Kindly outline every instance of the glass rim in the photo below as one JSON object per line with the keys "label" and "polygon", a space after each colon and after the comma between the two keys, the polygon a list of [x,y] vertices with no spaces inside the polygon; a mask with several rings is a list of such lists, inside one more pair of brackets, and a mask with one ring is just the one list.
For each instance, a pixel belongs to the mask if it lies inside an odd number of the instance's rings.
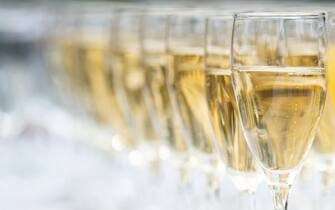
{"label": "glass rim", "polygon": [[305,11],[267,11],[263,12],[244,12],[236,13],[234,17],[235,17],[236,20],[253,19],[316,19],[325,18],[326,16],[326,12],[320,11],[315,12]]}
{"label": "glass rim", "polygon": [[178,10],[171,13],[170,16],[174,17],[175,16],[179,17],[177,16],[184,17],[182,16],[189,17],[203,17],[208,18],[206,17],[221,16],[234,16],[234,13],[231,11],[221,9],[205,8],[196,8],[188,9],[182,8]]}
{"label": "glass rim", "polygon": [[176,7],[156,7],[152,8],[148,8],[143,11],[144,16],[151,17],[163,17],[172,15],[177,14],[178,14],[184,11],[184,8]]}
{"label": "glass rim", "polygon": [[121,14],[132,15],[156,16],[199,16],[201,17],[211,13],[208,12],[212,12],[212,10],[208,10],[196,8],[191,8],[185,7],[187,8],[181,7],[150,7],[150,6],[146,8],[145,7],[135,8],[123,8],[120,12]]}
{"label": "glass rim", "polygon": [[123,8],[117,11],[120,16],[125,16],[129,17],[136,16],[140,16],[144,14],[145,14],[145,9],[141,8]]}
{"label": "glass rim", "polygon": [[206,18],[210,21],[219,20],[233,20],[234,18],[234,13],[228,13],[228,12],[224,14],[218,14],[210,15]]}

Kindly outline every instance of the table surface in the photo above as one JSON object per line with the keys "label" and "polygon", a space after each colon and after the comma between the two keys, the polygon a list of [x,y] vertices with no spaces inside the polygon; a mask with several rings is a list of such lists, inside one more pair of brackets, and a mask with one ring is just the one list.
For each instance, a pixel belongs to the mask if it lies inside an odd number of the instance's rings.
{"label": "table surface", "polygon": [[[206,189],[198,190],[178,187],[178,175],[168,160],[163,163],[161,176],[153,176],[147,168],[132,165],[123,153],[111,155],[108,151],[94,144],[97,140],[99,132],[91,126],[78,123],[64,111],[49,103],[45,103],[38,108],[32,106],[19,115],[3,115],[1,123],[3,136],[0,141],[0,210],[124,210],[207,209],[236,209],[247,208],[247,200],[243,199],[234,187],[228,176],[222,177],[220,194],[213,196],[206,196]],[[320,176],[316,171],[312,171],[304,182],[300,176],[291,194],[289,209],[302,210],[327,209],[335,209],[335,195],[333,191],[322,197],[320,191]],[[273,209],[271,203],[271,194],[263,181],[256,192],[256,204],[257,210]],[[110,141],[110,135],[103,140]]]}

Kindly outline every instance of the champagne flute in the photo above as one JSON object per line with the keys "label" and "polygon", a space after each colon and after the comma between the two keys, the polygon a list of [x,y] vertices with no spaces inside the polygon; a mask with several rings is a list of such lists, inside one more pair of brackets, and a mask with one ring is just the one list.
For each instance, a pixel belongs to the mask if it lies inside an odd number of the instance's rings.
{"label": "champagne flute", "polygon": [[[143,62],[145,70],[148,72],[147,88],[152,104],[152,111],[155,123],[158,126],[161,140],[160,145],[160,160],[166,159],[168,164],[162,169],[166,169],[165,174],[167,176],[164,182],[166,182],[166,186],[171,185],[171,176],[177,170],[177,176],[175,180],[172,180],[173,184],[177,183],[177,188],[172,189],[172,194],[177,194],[178,196],[171,198],[180,204],[180,208],[184,208],[184,205],[188,205],[189,203],[181,201],[179,195],[188,196],[184,192],[189,183],[189,151],[185,137],[184,131],[182,127],[176,112],[174,111],[177,106],[175,98],[172,92],[171,85],[168,78],[168,72],[167,45],[166,41],[167,37],[168,21],[170,16],[183,11],[182,9],[178,8],[173,9],[169,8],[161,9],[157,10],[152,8],[143,16],[143,44]],[[165,189],[169,189],[172,187],[168,187]]]}
{"label": "champagne flute", "polygon": [[[154,170],[154,177],[150,178],[150,183],[154,183],[151,194],[155,196],[157,187],[166,191],[173,195],[179,195],[178,187],[179,181],[178,172],[174,166],[175,162],[178,157],[174,159],[174,156],[184,152],[180,150],[178,143],[181,137],[174,125],[172,114],[173,114],[168,90],[167,71],[166,38],[167,22],[168,16],[172,11],[165,8],[148,8],[142,17],[142,45],[143,67],[146,72],[146,81],[145,89],[147,106],[150,106],[150,113],[160,140],[152,144],[152,153],[149,159]],[[180,203],[180,196],[172,196],[171,198],[159,200],[160,205],[169,205],[177,200],[181,206],[185,203]],[[171,176],[172,174],[177,176]]]}
{"label": "champagne flute", "polygon": [[91,111],[93,116],[99,124],[106,126],[110,125],[111,115],[111,110],[112,104],[110,100],[106,78],[107,64],[107,58],[109,34],[108,28],[110,27],[110,13],[104,14],[99,11],[95,12],[89,11],[79,16],[80,20],[78,22],[78,27],[77,54],[79,62],[78,63],[79,69],[82,76],[82,80],[86,83],[86,88],[91,106]]}
{"label": "champagne flute", "polygon": [[73,85],[79,91],[74,94],[80,94],[79,100],[79,104],[88,104],[85,108],[88,119],[87,123],[81,126],[86,127],[84,135],[87,136],[90,143],[99,148],[108,151],[111,155],[114,151],[113,142],[109,139],[114,138],[114,132],[119,130],[114,126],[118,120],[115,115],[112,115],[114,106],[113,96],[111,97],[107,79],[109,43],[110,35],[110,27],[112,15],[110,8],[95,7],[89,8],[84,7],[80,9],[76,17],[75,23],[73,27],[74,32],[70,38],[69,43],[72,47],[73,57],[66,58],[70,64],[73,63],[68,69],[72,79],[76,81]]}
{"label": "champagne flute", "polygon": [[142,34],[141,32],[142,40],[141,44],[143,56],[143,64],[144,68],[147,73],[147,82],[145,88],[145,90],[149,96],[147,99],[149,107],[151,104],[151,114],[152,118],[155,123],[157,131],[160,135],[161,142],[159,142],[159,146],[162,151],[163,156],[171,152],[176,153],[183,153],[185,141],[181,133],[179,128],[177,128],[173,115],[172,104],[170,97],[171,90],[169,91],[170,86],[168,84],[168,68],[166,44],[167,27],[168,17],[176,13],[183,12],[183,10],[179,8],[150,8],[144,12],[142,19]]}
{"label": "champagne flute", "polygon": [[[92,143],[91,138],[94,138],[101,134],[94,121],[95,117],[92,104],[92,98],[89,90],[89,86],[87,81],[85,72],[83,70],[84,63],[86,62],[84,58],[79,56],[79,52],[80,46],[84,46],[84,42],[82,38],[81,28],[84,20],[81,21],[81,17],[84,16],[82,9],[76,8],[72,5],[65,9],[55,13],[54,22],[49,32],[52,36],[50,40],[49,49],[51,48],[53,54],[51,58],[52,71],[55,84],[58,89],[58,93],[61,98],[61,102],[64,107],[69,113],[71,117],[71,125],[73,125],[74,139],[83,140],[87,140]],[[85,14],[89,13],[85,10]]]}
{"label": "champagne flute", "polygon": [[147,100],[148,106],[151,105],[151,116],[160,139],[155,145],[156,154],[153,156],[153,160],[156,164],[163,160],[168,160],[172,152],[179,151],[178,143],[180,138],[180,133],[176,132],[176,131],[172,116],[173,114],[168,89],[167,72],[166,38],[167,22],[168,16],[172,11],[169,9],[157,9],[151,8],[143,14],[142,25],[142,41],[143,63],[144,70],[147,72],[147,82],[145,88],[147,96]]}
{"label": "champagne flute", "polygon": [[110,81],[111,72],[110,63],[110,43],[111,37],[114,33],[113,26],[115,25],[117,13],[121,5],[97,4],[86,4],[79,8],[67,8],[66,12],[57,13],[51,41],[53,53],[55,58],[55,70],[53,70],[56,85],[60,87],[61,95],[65,95],[64,99],[65,103],[70,104],[70,113],[75,115],[75,125],[77,129],[76,134],[81,139],[89,140],[89,142],[101,149],[105,150],[111,154],[132,144],[129,130],[123,114],[120,110],[120,106],[115,95],[114,87]]}
{"label": "champagne flute", "polygon": [[114,31],[114,25],[117,20],[117,14],[121,8],[117,7],[113,9],[105,8],[98,8],[94,10],[90,9],[87,12],[80,16],[78,31],[80,35],[79,40],[77,45],[78,47],[79,67],[87,84],[87,92],[89,96],[89,100],[91,105],[91,111],[96,120],[103,129],[107,131],[111,129],[118,134],[114,135],[111,142],[108,134],[104,139],[102,135],[101,138],[95,138],[95,143],[103,149],[114,151],[125,149],[127,149],[133,145],[134,141],[134,136],[133,138],[126,120],[126,114],[121,109],[120,104],[116,95],[115,87],[112,80],[113,78],[110,62],[111,42]]}
{"label": "champagne flute", "polygon": [[333,88],[335,84],[334,75],[335,68],[335,64],[333,59],[335,56],[335,45],[334,41],[335,35],[334,13],[329,11],[328,16],[327,28],[328,36],[328,41],[329,45],[328,50],[328,61],[327,72],[328,90],[325,105],[324,111],[320,120],[320,122],[313,147],[315,153],[317,157],[318,167],[322,175],[324,191],[326,193],[334,186],[335,178],[335,142],[333,141],[335,124],[335,93]]}
{"label": "champagne flute", "polygon": [[325,25],[325,14],[316,12],[307,13],[299,12],[253,12],[235,14],[232,45],[232,58],[233,84],[243,129],[249,148],[264,172],[269,186],[273,194],[275,210],[287,209],[288,197],[293,182],[313,142],[316,129],[325,101],[326,90],[325,67],[326,44]]}
{"label": "champagne flute", "polygon": [[222,15],[209,17],[207,21],[206,40],[206,56],[205,60],[206,64],[206,81],[208,104],[210,111],[211,121],[215,131],[219,154],[227,168],[227,172],[233,182],[242,195],[246,195],[250,197],[249,209],[255,209],[254,194],[262,178],[257,169],[255,161],[248,147],[244,138],[243,133],[238,116],[238,111],[233,90],[232,81],[232,72],[230,66],[231,33],[233,26],[233,15]]}
{"label": "champagne flute", "polygon": [[129,155],[130,161],[134,164],[150,164],[151,155],[153,152],[152,145],[159,145],[159,140],[158,129],[155,128],[155,124],[151,115],[151,105],[146,86],[147,83],[148,73],[144,68],[143,61],[142,42],[143,10],[125,9],[119,11],[116,18],[117,19],[111,46],[111,75],[110,77],[114,87],[116,96],[119,102],[123,112],[126,117],[128,126],[131,130],[133,138],[133,147]]}
{"label": "champagne flute", "polygon": [[77,25],[78,19],[78,11],[71,7],[66,10],[55,14],[54,24],[52,26],[52,34],[50,46],[53,50],[54,53],[51,62],[53,69],[55,84],[58,89],[61,102],[68,110],[72,114],[76,117],[83,118],[85,119],[87,113],[88,105],[87,101],[82,99],[87,98],[83,89],[84,85],[82,83],[82,76],[79,72],[78,62],[79,63],[76,51],[76,45],[78,38]]}
{"label": "champagne flute", "polygon": [[169,92],[172,103],[173,112],[177,114],[173,116],[175,121],[179,124],[181,130],[184,137],[184,146],[188,153],[186,153],[183,165],[188,172],[193,169],[192,177],[188,177],[187,183],[192,178],[192,183],[195,188],[199,184],[202,177],[205,176],[207,189],[206,193],[209,195],[218,189],[218,179],[217,175],[218,159],[216,151],[214,131],[210,119],[206,95],[204,53],[206,18],[211,15],[216,14],[215,11],[207,10],[194,10],[190,12],[183,11],[170,16],[168,22],[167,39],[168,65],[168,74]]}

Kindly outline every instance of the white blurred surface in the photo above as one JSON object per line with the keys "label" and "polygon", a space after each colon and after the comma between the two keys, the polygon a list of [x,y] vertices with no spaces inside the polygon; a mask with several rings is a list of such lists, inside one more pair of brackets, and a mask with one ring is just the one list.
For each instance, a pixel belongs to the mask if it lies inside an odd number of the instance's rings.
{"label": "white blurred surface", "polygon": [[[178,184],[178,174],[167,160],[163,163],[160,176],[152,175],[146,166],[138,167],[130,164],[125,153],[112,153],[107,149],[112,141],[113,137],[110,132],[105,134],[93,125],[73,120],[67,113],[48,103],[39,101],[35,104],[28,105],[18,113],[2,116],[2,123],[7,131],[7,135],[3,135],[0,141],[0,210],[7,210],[143,210],[155,210],[218,209],[248,209],[247,199],[241,197],[234,187],[232,183],[226,176],[222,177],[220,193],[216,196],[206,194],[203,178],[197,171],[190,173],[197,184],[182,189]],[[307,180],[303,181],[299,178],[290,198],[289,209],[293,210],[335,209],[335,196],[334,191],[321,198],[319,174],[313,170]],[[263,181],[256,194],[257,210],[272,209],[270,192]]]}

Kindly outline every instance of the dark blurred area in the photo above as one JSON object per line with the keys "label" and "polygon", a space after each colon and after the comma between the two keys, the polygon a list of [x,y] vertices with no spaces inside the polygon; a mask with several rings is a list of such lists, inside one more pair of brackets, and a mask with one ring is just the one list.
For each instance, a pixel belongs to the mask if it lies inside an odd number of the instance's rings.
{"label": "dark blurred area", "polygon": [[32,98],[40,96],[46,96],[50,94],[47,83],[48,81],[43,60],[42,45],[43,35],[45,32],[45,22],[43,10],[20,6],[20,8],[8,7],[1,7],[0,30],[0,66],[1,90],[0,97],[2,98],[1,109],[7,111],[21,105],[25,104],[29,98]]}

